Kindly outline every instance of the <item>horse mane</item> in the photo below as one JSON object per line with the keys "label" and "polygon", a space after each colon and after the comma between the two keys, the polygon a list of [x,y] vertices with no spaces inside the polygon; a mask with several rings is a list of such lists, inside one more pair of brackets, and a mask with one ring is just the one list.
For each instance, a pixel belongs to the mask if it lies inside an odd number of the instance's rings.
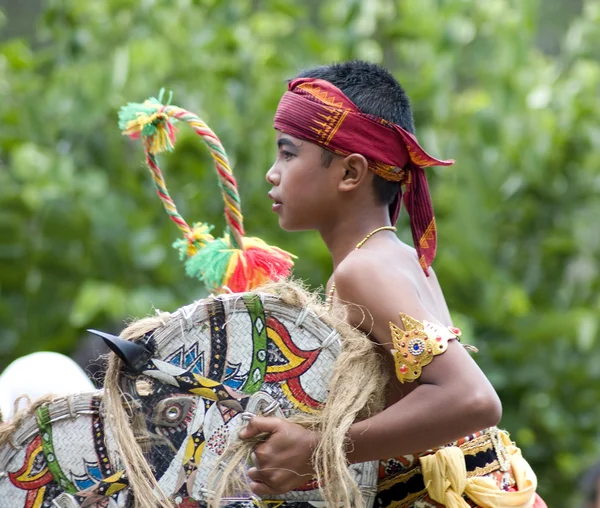
{"label": "horse mane", "polygon": [[[121,385],[123,364],[115,354],[109,356],[102,402],[104,406],[105,423],[109,425],[114,435],[119,456],[127,473],[130,486],[134,494],[136,508],[148,508],[156,506],[169,507],[173,505],[159,487],[138,443],[147,443],[148,432],[143,418],[132,405],[132,396],[124,392]],[[9,458],[12,453],[20,448],[38,429],[34,416],[38,408],[46,404],[50,404],[50,409],[64,414],[85,413],[89,402],[83,407],[76,407],[81,396],[92,393],[58,396],[54,394],[46,394],[32,401],[26,395],[18,398],[15,402],[15,410],[11,419],[0,423],[0,462]],[[166,326],[170,317],[169,313],[162,313],[134,321],[122,331],[121,337],[127,340],[134,340]],[[30,402],[27,407],[19,409],[19,402],[24,398]],[[5,445],[10,448],[4,450]]]}
{"label": "horse mane", "polygon": [[[155,478],[152,470],[145,457],[140,443],[146,442],[148,433],[144,419],[132,404],[131,395],[124,391],[121,383],[124,364],[118,356],[113,354],[109,358],[104,385],[104,406],[108,421],[119,451],[120,458],[126,471],[135,502],[135,508],[151,508],[157,506],[174,507],[174,505],[163,492]],[[120,334],[121,338],[134,341],[168,326],[171,314],[163,312],[155,316],[146,317],[132,322]]]}
{"label": "horse mane", "polygon": [[[0,448],[9,443],[19,446],[22,443],[14,442],[14,433],[23,426],[24,422],[30,418],[40,406],[66,397],[58,397],[53,394],[47,394],[32,401],[25,395],[17,398],[14,403],[14,410],[13,417],[9,420],[0,423]],[[25,408],[19,409],[20,400],[26,399],[29,401],[29,405]]]}

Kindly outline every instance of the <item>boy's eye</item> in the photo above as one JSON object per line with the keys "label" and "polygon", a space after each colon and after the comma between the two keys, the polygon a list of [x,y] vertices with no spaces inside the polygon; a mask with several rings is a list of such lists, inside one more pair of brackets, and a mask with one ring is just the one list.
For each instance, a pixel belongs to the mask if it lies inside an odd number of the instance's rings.
{"label": "boy's eye", "polygon": [[285,160],[289,160],[295,156],[295,154],[285,150],[280,150],[280,156]]}

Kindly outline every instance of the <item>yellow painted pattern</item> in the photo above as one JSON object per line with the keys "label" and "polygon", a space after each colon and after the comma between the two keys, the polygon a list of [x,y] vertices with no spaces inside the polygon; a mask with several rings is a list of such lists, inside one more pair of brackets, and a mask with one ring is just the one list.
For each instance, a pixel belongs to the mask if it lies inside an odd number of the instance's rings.
{"label": "yellow painted pattern", "polygon": [[217,396],[214,391],[210,388],[204,388],[200,387],[202,388],[194,388],[189,390],[191,394],[192,393],[198,395],[204,398],[210,400],[217,401],[219,400]]}
{"label": "yellow painted pattern", "polygon": [[303,362],[307,360],[295,354],[290,350],[277,332],[270,327],[267,327],[267,335],[278,347],[288,361],[288,363],[284,365],[268,365],[266,372],[269,373],[279,373],[288,371],[298,366]]}
{"label": "yellow painted pattern", "polygon": [[429,242],[435,240],[435,236],[436,226],[435,218],[432,218],[432,220],[423,234],[419,241],[420,247],[425,249],[430,247]]}
{"label": "yellow painted pattern", "polygon": [[259,507],[260,508],[278,508],[285,502],[282,500],[265,500],[257,499],[253,498],[253,503],[254,505]]}
{"label": "yellow painted pattern", "polygon": [[313,414],[319,414],[320,411],[309,406],[303,403],[296,398],[292,393],[288,385],[287,380],[281,384],[281,388],[283,392],[286,397],[296,408],[300,409],[305,412]]}
{"label": "yellow painted pattern", "polygon": [[107,498],[118,492],[128,487],[126,483],[119,482],[122,476],[124,475],[125,471],[120,471],[103,480],[104,483],[110,483],[111,485],[109,486],[104,494]]}
{"label": "yellow painted pattern", "polygon": [[189,439],[186,448],[183,459],[183,464],[185,465],[189,463],[193,459],[196,466],[200,464],[201,457],[203,453],[205,445],[205,441],[196,442],[193,434]]}
{"label": "yellow painted pattern", "polygon": [[218,382],[197,374],[193,374],[193,375],[196,380],[200,385],[200,386],[208,388],[212,388],[216,387],[220,385],[220,383]]}
{"label": "yellow painted pattern", "polygon": [[42,505],[46,488],[45,485],[38,490],[35,498],[32,505],[30,506],[33,508],[40,508]]}
{"label": "yellow painted pattern", "polygon": [[325,144],[328,145],[342,124],[349,112],[348,110],[345,110],[339,118],[325,141]]}
{"label": "yellow painted pattern", "polygon": [[36,448],[35,448],[29,457],[26,470],[22,474],[15,478],[18,482],[31,482],[36,480],[40,478],[48,472],[48,468],[46,467],[37,474],[33,476],[29,476],[29,473],[32,471],[35,460],[38,455],[43,452],[43,448],[41,444]]}

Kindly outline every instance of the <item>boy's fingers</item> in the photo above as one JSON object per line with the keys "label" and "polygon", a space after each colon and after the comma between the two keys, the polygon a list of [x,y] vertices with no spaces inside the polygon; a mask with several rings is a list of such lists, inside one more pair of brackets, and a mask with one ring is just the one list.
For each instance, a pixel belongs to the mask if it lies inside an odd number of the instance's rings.
{"label": "boy's fingers", "polygon": [[250,483],[250,488],[252,492],[256,495],[261,496],[278,494],[277,490],[272,488],[268,485],[264,483],[254,481]]}
{"label": "boy's fingers", "polygon": [[280,419],[272,417],[253,416],[244,430],[240,431],[240,438],[245,439],[251,438],[261,433],[272,433],[278,429]]}
{"label": "boy's fingers", "polygon": [[250,479],[256,482],[260,482],[261,478],[260,472],[259,471],[257,467],[253,467],[249,469],[248,468],[247,474]]}

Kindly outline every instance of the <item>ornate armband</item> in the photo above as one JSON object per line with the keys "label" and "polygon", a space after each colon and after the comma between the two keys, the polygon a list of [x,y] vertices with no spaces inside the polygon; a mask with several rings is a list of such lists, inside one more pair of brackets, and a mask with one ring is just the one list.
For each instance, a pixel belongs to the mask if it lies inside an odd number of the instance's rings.
{"label": "ornate armband", "polygon": [[405,330],[401,329],[390,321],[390,328],[394,347],[392,351],[394,358],[396,374],[400,382],[413,381],[419,378],[423,367],[429,364],[435,356],[444,353],[448,346],[448,341],[454,339],[460,340],[461,331],[455,327],[445,327],[425,321],[421,322],[405,314],[399,313]]}

